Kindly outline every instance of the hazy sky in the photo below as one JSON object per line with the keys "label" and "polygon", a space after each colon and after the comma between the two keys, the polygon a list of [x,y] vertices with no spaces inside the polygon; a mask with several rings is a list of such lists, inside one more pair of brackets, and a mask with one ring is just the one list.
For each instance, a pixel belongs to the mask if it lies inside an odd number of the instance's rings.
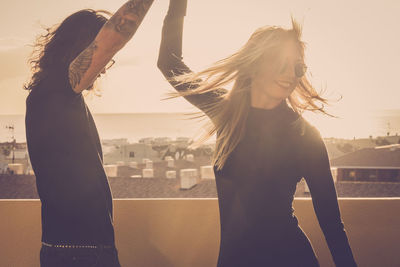
{"label": "hazy sky", "polygon": [[[334,106],[334,111],[338,114],[358,113],[372,109],[400,109],[400,99],[399,73],[400,67],[400,32],[399,27],[400,1],[396,0],[371,1],[345,0],[332,1],[310,0],[282,0],[276,1],[254,0],[241,1],[237,0],[189,0],[188,12],[185,23],[184,52],[185,61],[193,69],[198,70],[225,56],[231,54],[246,42],[252,32],[258,27],[265,25],[276,25],[289,26],[291,13],[304,24],[303,39],[308,45],[306,52],[306,63],[313,75],[313,84],[318,88],[326,87],[329,97],[343,96],[343,100]],[[159,101],[170,88],[156,67],[156,63],[162,22],[168,6],[168,0],[156,0],[136,35],[115,57],[117,62],[100,83],[103,93],[102,97],[90,97],[86,100],[94,113],[143,112],[165,112],[188,111],[190,106],[183,100]],[[29,78],[29,69],[26,61],[31,49],[30,45],[38,34],[43,33],[42,26],[49,26],[58,23],[68,15],[82,8],[107,9],[114,12],[126,1],[84,0],[56,1],[52,0],[17,1],[2,1],[0,5],[1,12],[0,21],[0,114],[23,114],[25,110],[25,101],[26,93],[21,87]]]}

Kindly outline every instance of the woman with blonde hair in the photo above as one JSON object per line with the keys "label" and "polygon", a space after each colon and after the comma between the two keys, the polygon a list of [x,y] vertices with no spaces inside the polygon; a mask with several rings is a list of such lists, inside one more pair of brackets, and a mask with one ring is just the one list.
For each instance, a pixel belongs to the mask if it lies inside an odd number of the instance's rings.
{"label": "woman with blonde hair", "polygon": [[[210,118],[210,126],[206,138],[216,133],[216,147],[213,161],[219,202],[221,230],[221,236],[218,267],[249,266],[299,266],[310,267],[319,265],[311,244],[299,225],[292,206],[297,183],[304,177],[310,189],[314,208],[336,266],[350,267],[356,265],[342,222],[335,189],[325,146],[319,132],[302,118],[301,114],[305,109],[325,113],[322,105],[327,101],[319,95],[304,75],[306,71],[304,60],[304,45],[301,41],[301,27],[293,20],[291,30],[278,27],[264,27],[255,31],[245,45],[237,52],[200,72],[193,72],[182,62],[182,44],[183,22],[186,11],[187,0],[170,0],[170,5],[164,24],[158,62],[158,67],[171,84],[178,92],[175,96],[182,96],[199,108]],[[232,90],[220,89],[233,83]]]}

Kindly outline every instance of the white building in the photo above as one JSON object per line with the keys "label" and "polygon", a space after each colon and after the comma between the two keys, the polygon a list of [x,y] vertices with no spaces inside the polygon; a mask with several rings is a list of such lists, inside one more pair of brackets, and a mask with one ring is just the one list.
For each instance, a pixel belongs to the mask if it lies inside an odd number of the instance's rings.
{"label": "white building", "polygon": [[215,179],[215,176],[213,166],[209,165],[210,166],[201,166],[200,169],[201,179]]}
{"label": "white building", "polygon": [[139,143],[133,144],[128,144],[120,146],[114,147],[114,149],[104,154],[104,160],[105,164],[114,164],[119,161],[128,162],[136,161],[137,162],[143,162],[143,159],[148,159],[154,162],[160,161],[160,159],[157,151],[153,150],[151,144]]}
{"label": "white building", "polygon": [[180,172],[180,188],[183,189],[189,189],[193,187],[197,184],[198,174],[198,173],[197,169],[181,169]]}

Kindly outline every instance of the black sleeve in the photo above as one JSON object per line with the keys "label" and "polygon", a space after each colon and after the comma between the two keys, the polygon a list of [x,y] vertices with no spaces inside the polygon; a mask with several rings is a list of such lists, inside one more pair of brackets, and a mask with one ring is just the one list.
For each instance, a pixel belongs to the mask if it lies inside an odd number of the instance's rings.
{"label": "black sleeve", "polygon": [[[179,85],[171,79],[172,77],[183,74],[192,72],[188,66],[182,61],[182,42],[184,18],[185,14],[186,14],[187,0],[170,0],[169,10],[164,20],[163,28],[158,60],[158,67],[169,82],[176,90],[181,92],[197,88],[197,85],[185,84],[181,84]],[[195,95],[185,96],[186,99],[192,104],[200,109],[207,114],[206,107],[220,99],[220,97],[227,91],[223,89]]]}
{"label": "black sleeve", "polygon": [[307,139],[305,143],[307,146],[304,150],[306,154],[304,166],[304,177],[309,187],[315,212],[336,266],[341,267],[350,267],[357,266],[354,259],[344,227],[341,217],[338,203],[336,190],[330,168],[329,160],[325,145],[319,133],[314,127],[310,127],[306,132]]}

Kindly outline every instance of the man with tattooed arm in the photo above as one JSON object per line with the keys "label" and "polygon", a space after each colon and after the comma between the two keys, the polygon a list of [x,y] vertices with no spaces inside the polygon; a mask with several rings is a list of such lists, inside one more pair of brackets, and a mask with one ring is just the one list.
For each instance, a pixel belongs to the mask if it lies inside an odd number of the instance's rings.
{"label": "man with tattooed arm", "polygon": [[36,54],[31,59],[33,75],[25,88],[30,91],[26,103],[26,132],[29,155],[36,178],[37,188],[42,205],[42,247],[40,253],[41,267],[83,267],[92,266],[115,267],[120,266],[114,240],[112,197],[107,177],[103,168],[103,157],[98,133],[94,121],[82,95],[82,91],[93,89],[93,83],[113,62],[112,57],[132,38],[154,0],[132,0],[127,2],[108,20],[103,14],[110,14],[106,11],[82,10],[67,17],[59,26],[48,30],[47,34],[39,37],[35,47]]}

